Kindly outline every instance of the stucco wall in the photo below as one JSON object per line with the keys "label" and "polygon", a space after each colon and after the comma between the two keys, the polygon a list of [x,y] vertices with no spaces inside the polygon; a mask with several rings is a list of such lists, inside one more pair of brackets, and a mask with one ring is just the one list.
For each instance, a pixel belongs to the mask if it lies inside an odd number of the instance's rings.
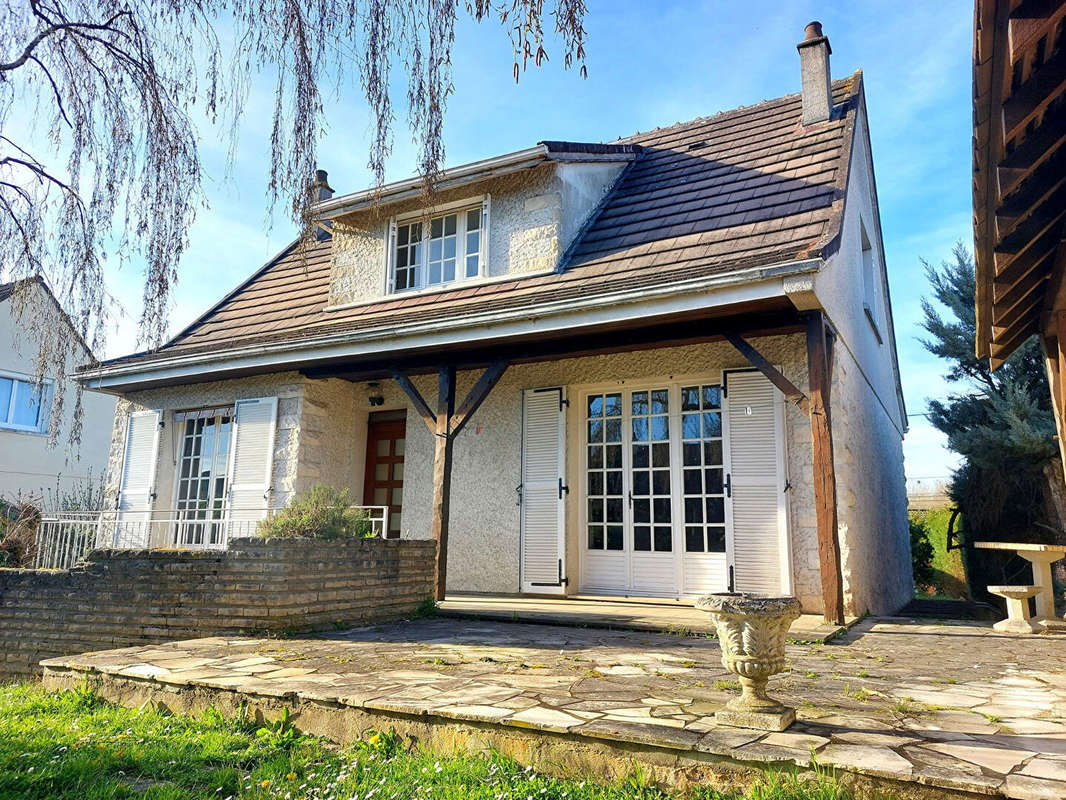
{"label": "stucco wall", "polygon": [[[849,182],[839,248],[816,277],[816,294],[838,334],[831,399],[838,487],[838,517],[846,591],[845,606],[850,614],[895,612],[913,596],[902,443],[906,422],[898,389],[895,340],[887,282],[892,277],[884,262],[866,117],[864,113],[857,114]],[[872,325],[864,308],[865,288],[862,260],[862,227],[866,227],[877,269],[877,301]]]}
{"label": "stucco wall", "polygon": [[300,453],[300,434],[304,378],[297,373],[280,373],[249,378],[158,389],[134,393],[119,400],[114,419],[107,475],[107,502],[113,505],[120,489],[127,421],[130,412],[141,410],[163,410],[163,427],[160,432],[155,485],[154,509],[169,510],[174,508],[175,473],[178,451],[177,429],[173,417],[173,411],[231,404],[239,399],[278,396],[277,425],[273,452],[272,506],[286,505],[297,489],[297,469]]}
{"label": "stucco wall", "polygon": [[[489,194],[490,202],[487,271],[488,278],[554,269],[563,252],[624,167],[625,163],[606,163],[546,165],[440,193],[436,202],[443,204]],[[419,210],[419,200],[411,200],[348,215],[334,222],[330,304],[343,304],[371,300],[382,296],[386,285],[385,243],[389,218]]]}
{"label": "stucco wall", "polygon": [[860,371],[850,351],[838,344],[835,353],[831,407],[837,480],[838,521],[845,592],[845,607],[851,615],[895,613],[914,596],[911,566],[902,440],[890,417]]}
{"label": "stucco wall", "polygon": [[[90,392],[83,393],[83,424],[80,444],[72,447],[70,439],[77,388],[73,382],[67,380],[65,401],[55,446],[50,447],[48,434],[0,429],[0,497],[13,498],[20,496],[48,502],[48,491],[66,491],[90,478],[98,482],[106,469],[115,399],[109,396]],[[12,299],[0,303],[0,372],[35,381],[37,344],[30,335],[21,332],[12,309]],[[38,288],[39,299],[35,304],[34,313],[55,316],[54,325],[64,325],[51,298]],[[69,373],[77,365],[66,365]],[[86,350],[84,360],[90,359]]]}

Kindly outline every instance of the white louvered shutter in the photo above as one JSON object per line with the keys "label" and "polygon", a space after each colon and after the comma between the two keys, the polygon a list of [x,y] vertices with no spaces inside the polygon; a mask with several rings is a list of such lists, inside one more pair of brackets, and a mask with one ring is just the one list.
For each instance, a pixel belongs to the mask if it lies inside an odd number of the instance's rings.
{"label": "white louvered shutter", "polygon": [[[238,400],[235,405],[234,427],[230,463],[229,492],[229,518],[235,522],[264,519],[270,502],[271,479],[277,407],[277,397]],[[251,535],[253,526],[237,524],[231,530],[230,536]]]}
{"label": "white louvered shutter", "polygon": [[734,590],[764,594],[779,594],[790,591],[787,552],[787,521],[784,497],[783,458],[783,431],[781,395],[761,373],[745,371],[728,373],[727,388],[732,524],[732,561],[734,572]]}
{"label": "white louvered shutter", "polygon": [[161,412],[156,410],[132,412],[128,418],[118,504],[117,520],[110,545],[119,548],[137,548],[149,546],[151,513],[153,501]]}
{"label": "white louvered shutter", "polygon": [[564,424],[560,389],[527,390],[524,394],[522,452],[521,559],[521,589],[525,592],[563,594],[564,559],[565,555],[563,503],[561,493],[564,458]]}

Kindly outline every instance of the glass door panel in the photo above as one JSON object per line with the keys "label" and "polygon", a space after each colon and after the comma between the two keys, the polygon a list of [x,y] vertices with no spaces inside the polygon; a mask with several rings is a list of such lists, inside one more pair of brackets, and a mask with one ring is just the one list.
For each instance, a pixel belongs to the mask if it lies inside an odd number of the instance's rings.
{"label": "glass door panel", "polygon": [[681,387],[681,463],[683,490],[684,557],[683,564],[685,595],[725,590],[728,585],[726,526],[726,500],[724,483],[721,388],[715,384]]}

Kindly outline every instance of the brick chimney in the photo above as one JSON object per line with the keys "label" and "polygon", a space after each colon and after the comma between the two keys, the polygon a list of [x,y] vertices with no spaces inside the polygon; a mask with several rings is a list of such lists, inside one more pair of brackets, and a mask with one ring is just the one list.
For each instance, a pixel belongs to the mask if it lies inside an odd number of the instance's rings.
{"label": "brick chimney", "polygon": [[327,172],[321,169],[317,169],[315,173],[315,179],[312,185],[313,189],[317,189],[317,193],[314,200],[318,202],[329,199],[333,196],[334,190],[328,185]]}
{"label": "brick chimney", "polygon": [[802,121],[804,125],[827,121],[830,117],[833,105],[832,100],[830,61],[831,48],[827,37],[823,35],[821,22],[813,21],[805,27],[805,38],[797,47],[801,59],[802,99]]}

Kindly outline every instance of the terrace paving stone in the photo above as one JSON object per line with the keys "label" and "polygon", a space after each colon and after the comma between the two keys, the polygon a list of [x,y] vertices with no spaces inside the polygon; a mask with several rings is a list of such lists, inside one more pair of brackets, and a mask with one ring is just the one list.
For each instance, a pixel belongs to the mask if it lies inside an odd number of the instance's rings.
{"label": "terrace paving stone", "polygon": [[[723,668],[717,642],[711,637],[438,618],[287,639],[207,639],[62,657],[44,662],[48,672],[81,680],[87,673],[171,692],[197,687],[296,702],[300,699],[355,709],[362,715],[389,714],[389,723],[407,717],[435,725],[476,723],[481,729],[541,731],[607,746],[660,749],[683,762],[685,752],[725,757],[748,769],[757,764],[809,767],[813,752],[819,765],[951,791],[1024,799],[1066,796],[1066,638],[1004,636],[979,623],[933,625],[899,618],[863,620],[830,644],[788,644],[789,671],[770,680],[770,693],[798,709],[799,722],[780,734],[718,725],[713,715],[736,694],[735,677]],[[929,653],[936,653],[936,673],[929,668]]]}

